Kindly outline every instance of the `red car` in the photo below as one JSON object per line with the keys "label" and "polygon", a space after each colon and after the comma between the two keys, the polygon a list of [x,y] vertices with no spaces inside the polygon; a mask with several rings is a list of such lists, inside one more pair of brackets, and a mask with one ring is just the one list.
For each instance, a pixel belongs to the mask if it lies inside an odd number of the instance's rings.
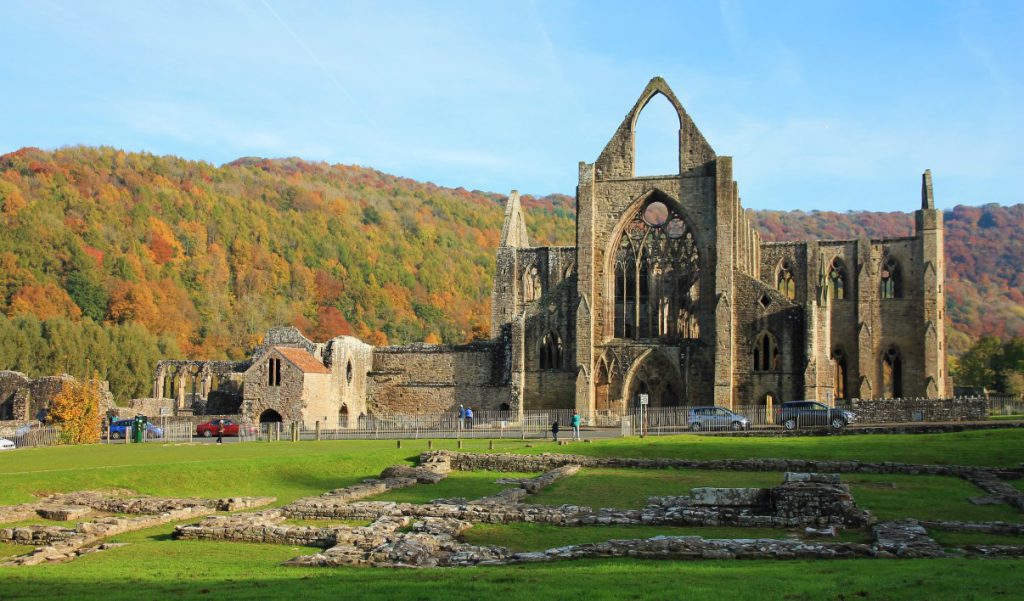
{"label": "red car", "polygon": [[[197,425],[196,429],[197,435],[205,437],[217,436],[218,427],[220,424],[223,428],[223,436],[238,436],[240,425],[229,419],[216,419]],[[255,434],[255,428],[251,426],[245,426],[246,430],[249,434]]]}

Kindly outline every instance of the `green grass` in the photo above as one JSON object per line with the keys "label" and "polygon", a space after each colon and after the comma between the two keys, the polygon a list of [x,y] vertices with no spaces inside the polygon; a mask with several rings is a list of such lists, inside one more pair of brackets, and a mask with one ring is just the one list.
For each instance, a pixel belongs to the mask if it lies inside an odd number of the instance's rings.
{"label": "green grass", "polygon": [[[0,599],[240,598],[383,599],[521,598],[527,595],[554,601],[565,599],[775,599],[966,599],[1015,598],[1024,587],[1024,562],[995,560],[694,561],[599,560],[491,568],[410,570],[284,568],[279,563],[315,549],[274,545],[172,540],[170,524],[113,538],[129,546],[87,555],[67,564],[0,569]],[[422,441],[407,441],[397,450],[393,441],[342,441],[191,445],[94,446],[20,450],[0,455],[0,505],[32,501],[34,493],[122,487],[154,495],[215,497],[245,495],[276,495],[280,504],[376,476],[387,465],[411,462],[427,445]],[[495,441],[495,451],[578,453],[605,456],[715,458],[778,457],[1015,466],[1024,454],[1024,430],[996,430],[934,435],[887,436],[879,435],[767,439],[740,439],[683,436],[652,439],[621,439],[560,447],[540,442]],[[972,507],[965,498],[982,493],[954,478],[904,487],[902,477],[878,476],[883,482],[898,482],[894,490],[867,478],[854,484],[856,494],[878,511],[948,511],[965,520],[968,512],[1000,510],[999,506]],[[605,492],[587,483],[567,488],[573,477],[548,490],[549,500],[589,486],[586,504],[598,507],[601,493],[615,506],[653,494],[676,493],[698,483],[670,482],[687,476],[687,470],[663,470],[636,481],[604,480],[606,486],[630,488]],[[614,529],[554,529],[533,525],[515,525],[506,531],[481,529],[477,534],[515,545],[557,546],[590,536],[606,539],[616,535]],[[447,484],[416,486],[426,497],[479,496],[473,491],[501,489],[491,477],[462,479],[459,474]],[[779,474],[755,474],[768,482],[734,481],[728,472],[711,472],[718,485],[775,485]],[[486,451],[488,441],[465,441],[466,451]],[[0,544],[0,553],[23,553],[29,550]],[[455,441],[435,441],[434,448],[455,448]],[[669,478],[670,491],[661,488],[661,478]]]}
{"label": "green grass", "polygon": [[1004,534],[994,534],[974,532],[954,532],[937,529],[929,529],[929,535],[941,545],[945,547],[951,547],[975,544],[1006,545],[1024,545],[1024,536],[1020,536]]}
{"label": "green grass", "polygon": [[[515,551],[538,551],[562,546],[601,542],[614,539],[640,539],[658,536],[700,536],[704,538],[732,538],[743,539],[760,538],[781,539],[792,538],[800,533],[783,529],[755,528],[636,526],[600,526],[564,527],[542,524],[517,523],[513,524],[477,524],[463,534],[464,541],[483,546],[503,546]],[[842,531],[837,539],[848,542],[870,542],[866,531]]]}
{"label": "green grass", "polygon": [[871,510],[879,520],[889,520],[911,517],[927,520],[991,521],[1021,521],[1024,515],[1004,504],[992,505],[975,505],[967,501],[969,497],[982,496],[986,493],[967,481],[955,477],[929,476],[858,474],[843,474],[842,479],[850,484],[851,490],[859,506]]}
{"label": "green grass", "polygon": [[460,497],[469,500],[496,494],[511,485],[503,485],[495,484],[495,480],[502,478],[527,478],[536,476],[536,474],[522,473],[509,473],[485,471],[477,472],[451,472],[447,478],[436,484],[430,485],[418,485],[406,488],[396,489],[365,499],[367,501],[388,501],[423,504],[435,499]]}
{"label": "green grass", "polygon": [[640,470],[605,468],[584,468],[574,475],[556,482],[536,495],[530,495],[526,501],[530,503],[552,505],[568,504],[589,506],[595,509],[602,508],[634,509],[644,507],[650,496],[687,495],[692,488],[705,486],[724,487],[774,487],[782,482],[782,474],[767,472],[737,472],[698,470]]}
{"label": "green grass", "polygon": [[603,440],[589,444],[574,444],[568,447],[559,447],[551,443],[533,443],[533,447],[517,451],[527,453],[557,452],[596,456],[657,457],[696,459],[749,458],[769,457],[828,460],[895,461],[910,463],[947,465],[954,464],[989,466],[1017,466],[1024,455],[1024,429],[982,430],[955,433],[894,435],[878,434],[772,438],[760,437],[742,438],[684,435],[641,438],[634,437]]}

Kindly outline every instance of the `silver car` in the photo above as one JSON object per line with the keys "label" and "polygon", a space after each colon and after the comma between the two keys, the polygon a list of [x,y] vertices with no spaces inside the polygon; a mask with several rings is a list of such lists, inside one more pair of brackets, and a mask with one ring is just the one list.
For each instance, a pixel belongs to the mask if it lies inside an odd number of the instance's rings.
{"label": "silver car", "polygon": [[721,407],[710,406],[706,407],[694,407],[690,409],[689,416],[690,429],[694,431],[727,429],[737,431],[749,429],[750,421],[744,416]]}

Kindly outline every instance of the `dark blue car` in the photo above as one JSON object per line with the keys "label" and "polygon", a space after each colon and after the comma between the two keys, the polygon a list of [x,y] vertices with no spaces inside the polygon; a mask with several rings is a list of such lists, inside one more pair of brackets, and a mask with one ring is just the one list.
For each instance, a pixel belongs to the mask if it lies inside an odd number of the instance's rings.
{"label": "dark blue car", "polygon": [[[129,435],[134,420],[130,419],[116,421],[111,424],[109,436],[110,439],[122,439]],[[161,438],[163,433],[161,429],[148,421],[146,424],[146,434],[147,438]]]}

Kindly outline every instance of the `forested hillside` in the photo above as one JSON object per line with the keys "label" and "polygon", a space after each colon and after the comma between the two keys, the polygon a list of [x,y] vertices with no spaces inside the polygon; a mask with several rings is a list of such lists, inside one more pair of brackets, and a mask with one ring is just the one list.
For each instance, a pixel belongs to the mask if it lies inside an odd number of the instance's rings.
{"label": "forested hillside", "polygon": [[[148,394],[152,365],[160,357],[243,358],[269,326],[294,323],[315,340],[350,333],[374,344],[426,341],[458,342],[486,334],[496,246],[503,213],[504,195],[446,188],[380,173],[368,168],[284,160],[242,159],[223,166],[105,148],[72,147],[51,152],[28,148],[0,157],[0,351],[0,367],[37,375],[63,371],[81,375],[95,369],[110,380],[119,400]],[[960,207],[947,214],[950,316],[961,340],[982,333],[1024,335],[1020,266],[1024,253],[1024,204],[1011,207]],[[756,212],[766,239],[908,234],[912,226],[908,214]],[[574,209],[571,197],[554,195],[542,198],[523,197],[532,239],[537,244],[572,244]]]}

